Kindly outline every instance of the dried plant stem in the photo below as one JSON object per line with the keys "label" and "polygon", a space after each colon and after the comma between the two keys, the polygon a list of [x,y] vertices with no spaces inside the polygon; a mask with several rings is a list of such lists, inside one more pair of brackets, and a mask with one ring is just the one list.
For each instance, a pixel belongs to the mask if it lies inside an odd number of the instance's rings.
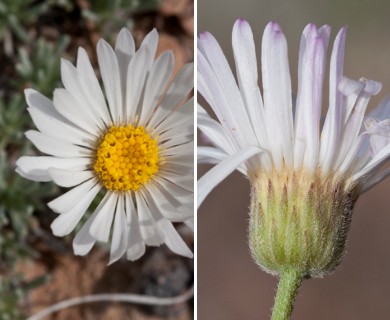
{"label": "dried plant stem", "polygon": [[303,279],[302,273],[294,270],[284,270],[281,274],[278,287],[275,299],[271,320],[289,320],[293,310],[295,299],[297,295],[300,286]]}
{"label": "dried plant stem", "polygon": [[194,286],[192,288],[180,295],[175,297],[164,298],[134,294],[102,294],[90,295],[74,298],[67,300],[62,301],[47,308],[28,318],[27,320],[40,320],[49,315],[60,310],[74,306],[88,303],[101,302],[117,302],[134,303],[148,305],[155,305],[164,306],[173,305],[185,302],[192,298],[194,294]]}

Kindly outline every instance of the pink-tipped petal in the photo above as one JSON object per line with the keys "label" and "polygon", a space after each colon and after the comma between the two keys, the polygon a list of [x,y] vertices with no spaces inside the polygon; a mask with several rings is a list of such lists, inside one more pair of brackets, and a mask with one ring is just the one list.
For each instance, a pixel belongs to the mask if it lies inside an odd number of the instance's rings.
{"label": "pink-tipped petal", "polygon": [[343,98],[341,93],[338,88],[343,75],[344,57],[346,33],[347,29],[344,27],[338,33],[335,40],[332,52],[330,65],[329,84],[329,109],[325,121],[321,137],[321,143],[320,158],[322,167],[325,172],[329,171],[334,162],[337,155],[337,148],[339,143],[340,137],[342,114],[343,111],[341,107],[342,100]]}
{"label": "pink-tipped petal", "polygon": [[293,157],[293,135],[292,102],[291,82],[288,62],[287,43],[284,35],[279,25],[274,22],[272,22],[267,25],[264,32],[262,44],[262,66],[265,116],[268,136],[272,138],[274,142],[270,146],[275,166],[281,169],[283,162],[288,166],[291,166]]}

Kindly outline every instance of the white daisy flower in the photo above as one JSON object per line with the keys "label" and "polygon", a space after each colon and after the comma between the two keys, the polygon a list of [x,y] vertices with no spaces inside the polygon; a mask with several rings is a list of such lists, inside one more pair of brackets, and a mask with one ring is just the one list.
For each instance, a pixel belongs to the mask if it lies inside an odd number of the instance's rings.
{"label": "white daisy flower", "polygon": [[329,41],[330,26],[318,28],[312,24],[307,25],[302,35],[299,53],[298,72],[298,89],[294,112],[286,40],[279,25],[273,21],[266,26],[262,41],[261,59],[263,90],[262,95],[258,85],[258,68],[252,31],[248,23],[239,19],[234,25],[232,39],[237,82],[221,49],[214,37],[208,33],[202,33],[198,42],[198,90],[212,108],[219,121],[213,120],[202,107],[198,105],[198,128],[214,146],[198,147],[199,162],[217,164],[198,181],[198,206],[213,189],[236,168],[248,177],[252,187],[251,200],[250,244],[253,257],[268,272],[277,273],[289,266],[305,276],[319,276],[332,270],[340,261],[351,216],[352,208],[359,195],[381,181],[390,174],[390,169],[382,169],[390,156],[390,113],[389,98],[381,103],[378,108],[364,119],[365,111],[371,96],[377,94],[381,88],[380,83],[362,78],[356,82],[343,76],[343,69],[346,29],[342,28],[337,34],[331,54],[329,76],[329,107],[322,125],[323,86],[326,72],[326,53]]}
{"label": "white daisy flower", "polygon": [[25,178],[36,181],[52,181],[60,186],[72,189],[49,203],[51,209],[60,214],[50,226],[55,236],[65,236],[72,232],[100,191],[105,193],[103,199],[74,238],[73,247],[76,255],[86,255],[97,241],[107,242],[111,239],[110,263],[116,262],[125,252],[128,260],[136,260],[145,253],[145,245],[156,246],[165,243],[173,252],[192,258],[192,253],[175,229],[172,222],[183,222],[192,226],[193,213],[193,98],[185,102],[187,96],[193,88],[193,64],[185,65],[171,83],[171,78],[175,63],[173,54],[169,51],[162,54],[155,60],[159,34],[154,30],[147,35],[137,51],[132,36],[128,30],[122,29],[117,38],[115,49],[102,39],[97,43],[98,62],[104,87],[104,95],[84,48],[79,49],[76,67],[62,59],[61,70],[62,79],[65,89],[55,89],[53,102],[34,90],[28,88],[25,92],[29,112],[38,130],[26,131],[27,138],[42,152],[49,156],[23,156],[17,162],[17,172]]}

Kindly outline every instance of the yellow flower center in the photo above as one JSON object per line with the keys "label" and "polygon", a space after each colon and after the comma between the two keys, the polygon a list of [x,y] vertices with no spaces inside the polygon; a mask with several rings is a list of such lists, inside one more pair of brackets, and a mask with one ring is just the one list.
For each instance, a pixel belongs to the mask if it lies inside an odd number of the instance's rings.
{"label": "yellow flower center", "polygon": [[96,156],[92,165],[95,172],[105,187],[110,190],[121,191],[136,191],[152,177],[158,171],[159,155],[158,157],[159,150],[156,139],[154,139],[148,134],[143,126],[135,127],[131,125],[125,126],[114,126],[110,127],[101,140],[100,144],[96,151]]}

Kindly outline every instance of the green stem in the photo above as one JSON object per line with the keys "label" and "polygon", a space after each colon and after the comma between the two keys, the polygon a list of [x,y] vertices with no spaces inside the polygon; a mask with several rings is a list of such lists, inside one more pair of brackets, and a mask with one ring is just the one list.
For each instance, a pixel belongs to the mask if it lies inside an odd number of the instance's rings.
{"label": "green stem", "polygon": [[286,270],[281,273],[278,287],[275,299],[271,320],[286,320],[290,319],[291,314],[293,310],[294,303],[300,286],[303,279],[302,273],[294,270]]}

